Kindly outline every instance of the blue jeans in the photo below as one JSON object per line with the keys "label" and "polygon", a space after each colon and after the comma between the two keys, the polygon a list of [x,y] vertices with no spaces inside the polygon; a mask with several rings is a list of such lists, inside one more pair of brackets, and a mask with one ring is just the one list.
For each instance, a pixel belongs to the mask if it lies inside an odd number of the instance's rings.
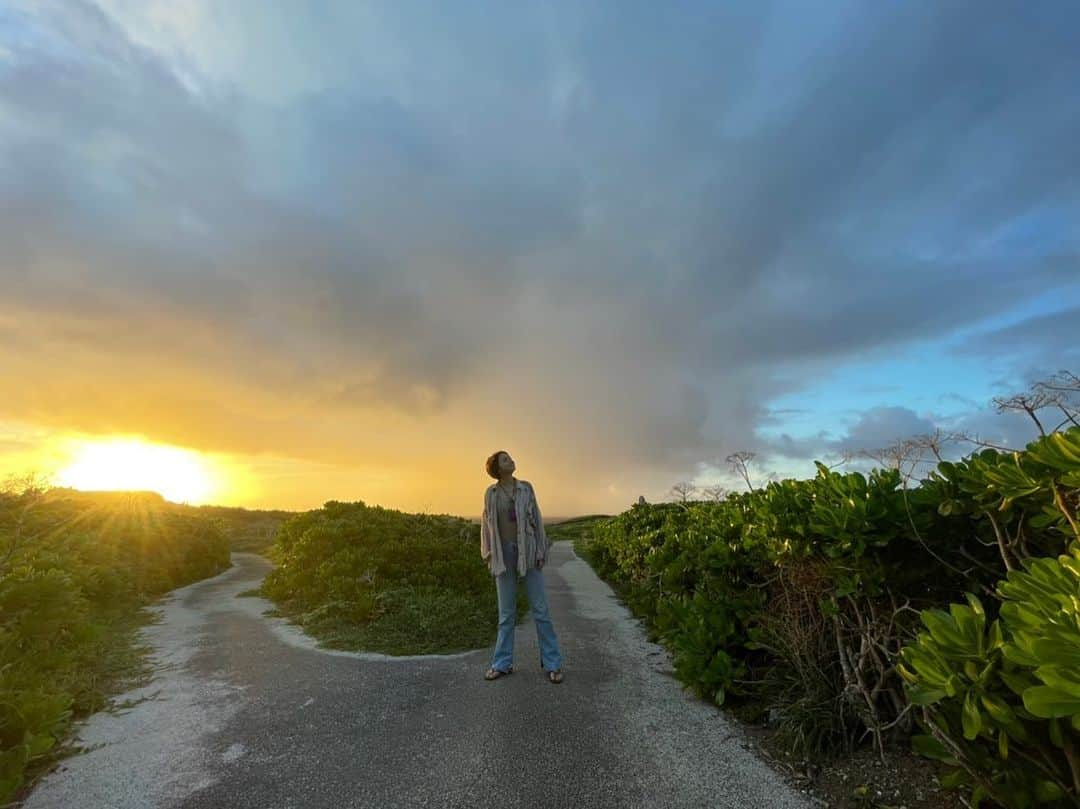
{"label": "blue jeans", "polygon": [[[495,577],[499,609],[498,632],[491,667],[503,671],[509,670],[512,663],[516,616],[517,581],[519,575],[516,569],[518,560],[516,543],[503,544],[503,556],[507,570]],[[534,567],[528,570],[524,580],[532,616],[536,628],[542,668],[548,671],[561,669],[562,659],[557,637],[549,613],[542,571]]]}

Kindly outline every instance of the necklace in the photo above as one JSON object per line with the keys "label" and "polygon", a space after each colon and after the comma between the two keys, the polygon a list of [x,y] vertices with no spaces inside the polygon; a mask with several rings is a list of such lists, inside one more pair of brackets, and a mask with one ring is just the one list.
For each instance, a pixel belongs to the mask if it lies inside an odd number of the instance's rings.
{"label": "necklace", "polygon": [[500,488],[509,500],[508,509],[508,517],[510,521],[515,524],[517,523],[517,509],[513,491],[516,490],[516,480],[514,486],[514,490],[508,492],[501,482],[498,484]]}

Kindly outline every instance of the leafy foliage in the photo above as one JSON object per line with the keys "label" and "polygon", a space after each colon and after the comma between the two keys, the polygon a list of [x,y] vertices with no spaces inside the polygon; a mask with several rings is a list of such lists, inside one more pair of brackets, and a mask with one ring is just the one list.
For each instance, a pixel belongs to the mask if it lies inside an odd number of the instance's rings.
{"label": "leafy foliage", "polygon": [[1080,806],[1080,600],[1080,542],[1073,542],[1070,552],[1059,557],[1024,560],[1024,571],[1010,571],[997,588],[1003,600],[999,618],[988,623],[981,601],[969,593],[967,605],[952,604],[949,611],[929,610],[921,615],[925,628],[915,642],[903,648],[901,670],[911,702],[923,708],[924,735],[913,738],[917,750],[951,765],[950,784],[970,787],[973,805],[988,797],[1007,807],[1027,807],[1043,804]]}
{"label": "leafy foliage", "polygon": [[[678,677],[697,694],[715,701],[758,699],[802,753],[847,749],[869,735],[879,748],[914,731],[913,711],[940,704],[960,731],[974,732],[976,712],[990,716],[984,695],[1006,723],[1016,716],[1030,738],[1038,732],[1066,739],[1080,687],[1077,663],[1072,655],[1077,593],[1067,598],[1060,569],[1072,569],[1071,556],[1056,557],[1077,537],[1076,510],[1080,495],[1080,427],[1032,441],[1023,453],[983,450],[957,462],[942,462],[917,487],[909,489],[895,469],[842,474],[819,464],[812,480],[781,480],[719,502],[641,504],[595,526],[587,557],[674,653]],[[1004,676],[1033,690],[1014,706],[998,691],[964,690],[963,682],[977,683],[994,654],[1002,659],[985,678]],[[922,621],[923,637],[949,639],[951,652],[934,657],[921,644],[904,671],[919,677],[919,685],[905,684],[898,669],[904,643],[914,639]],[[1026,772],[1025,788],[1049,799],[1051,790],[1017,754],[1016,770]],[[924,751],[936,751],[933,734],[922,734],[916,743]],[[967,591],[969,604],[934,610]],[[991,600],[989,624],[978,596]],[[1053,645],[1056,657],[1034,658]],[[1006,601],[997,620],[997,598]],[[988,717],[976,735],[993,726]],[[998,621],[1009,621],[1008,634]]]}
{"label": "leafy foliage", "polygon": [[[479,556],[479,526],[461,518],[444,515],[414,514],[358,503],[328,502],[322,508],[295,516],[282,524],[269,555],[279,564],[262,582],[262,593],[276,602],[280,610],[332,647],[365,649],[393,654],[448,652],[488,645],[495,619],[492,575]],[[518,615],[523,613],[527,604],[522,586],[518,588]]]}
{"label": "leafy foliage", "polygon": [[42,769],[55,757],[74,720],[101,708],[117,678],[132,673],[124,667],[142,607],[169,590],[217,573],[229,566],[228,540],[217,523],[191,515],[156,496],[55,490],[0,493],[0,672],[0,802],[11,798],[32,773]]}

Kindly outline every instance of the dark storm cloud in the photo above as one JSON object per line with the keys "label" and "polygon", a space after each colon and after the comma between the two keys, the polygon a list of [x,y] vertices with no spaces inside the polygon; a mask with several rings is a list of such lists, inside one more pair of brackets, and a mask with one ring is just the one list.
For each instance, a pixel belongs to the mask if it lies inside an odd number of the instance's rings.
{"label": "dark storm cloud", "polygon": [[[953,332],[1076,279],[1080,236],[1059,224],[1080,214],[1080,107],[1074,89],[1080,55],[1072,40],[1080,14],[1071,4],[944,3],[813,8],[790,4],[619,4],[419,7],[404,3],[372,7],[372,21],[282,19],[291,51],[236,37],[229,70],[193,55],[204,35],[193,33],[183,62],[92,5],[71,4],[8,14],[0,27],[0,218],[2,314],[20,318],[21,349],[76,343],[109,359],[119,381],[129,371],[124,358],[154,353],[205,377],[201,390],[211,398],[224,377],[290,407],[390,407],[420,419],[460,405],[527,407],[547,443],[573,435],[585,460],[599,453],[665,481],[696,457],[739,448],[766,416],[765,398],[809,384],[812,366]],[[1068,350],[1076,323],[1063,316],[974,341],[971,351],[996,351],[1002,341],[1031,345],[1038,361]],[[908,410],[885,408],[865,414],[845,440],[852,447],[927,424]],[[237,436],[245,405],[234,390],[228,428],[207,424],[207,434]],[[259,19],[231,14],[258,34],[281,11],[260,4]],[[270,439],[257,418],[243,446]],[[514,379],[511,356],[529,356],[527,375]],[[807,372],[773,375],[803,362]]]}

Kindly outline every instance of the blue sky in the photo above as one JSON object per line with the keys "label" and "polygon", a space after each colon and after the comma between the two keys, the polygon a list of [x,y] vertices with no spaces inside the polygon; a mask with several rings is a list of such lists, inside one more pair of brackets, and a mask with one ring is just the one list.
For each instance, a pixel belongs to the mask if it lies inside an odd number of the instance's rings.
{"label": "blue sky", "polygon": [[814,457],[939,427],[1023,442],[1026,428],[989,402],[1059,370],[1080,371],[1080,123],[1078,11],[1073,3],[522,3],[105,1],[8,3],[0,12],[0,262],[0,419],[16,462],[48,433],[140,434],[159,442],[236,457],[267,481],[249,504],[307,506],[335,497],[472,513],[488,453],[507,448],[559,514],[618,510],[642,495],[659,500],[678,479],[734,484],[722,459],[735,450],[757,451],[763,474],[808,474]]}
{"label": "blue sky", "polygon": [[782,424],[761,430],[765,434],[784,432],[801,438],[824,430],[836,438],[844,436],[844,427],[866,411],[881,406],[901,406],[925,416],[943,421],[962,417],[989,404],[992,398],[1020,392],[1033,383],[1069,366],[1069,356],[1044,355],[1036,348],[1018,341],[1013,348],[994,355],[987,353],[974,354],[963,350],[966,343],[981,334],[1027,323],[1050,314],[1072,315],[1080,299],[1080,286],[1064,287],[1030,299],[973,328],[959,328],[945,337],[928,341],[914,340],[882,357],[866,361],[851,361],[833,367],[819,382],[768,402],[770,409],[781,412]]}

